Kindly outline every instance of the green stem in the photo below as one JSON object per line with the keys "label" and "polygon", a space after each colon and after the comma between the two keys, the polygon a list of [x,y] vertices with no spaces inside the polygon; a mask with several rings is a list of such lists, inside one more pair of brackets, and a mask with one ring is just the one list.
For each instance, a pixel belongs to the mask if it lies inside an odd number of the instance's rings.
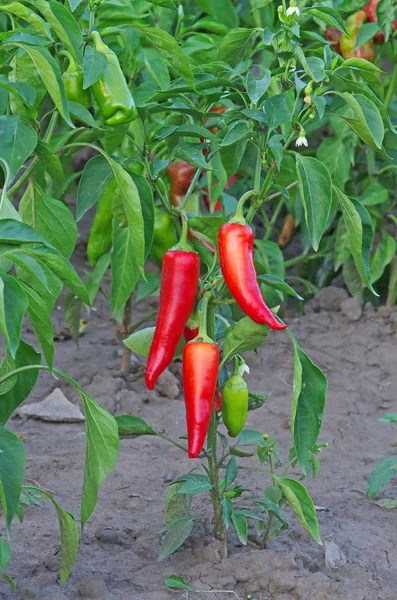
{"label": "green stem", "polygon": [[159,437],[169,442],[177,447],[182,450],[186,452],[187,452],[187,448],[172,438],[164,434],[157,433],[157,437]]}
{"label": "green stem", "polygon": [[259,145],[257,149],[256,164],[255,174],[254,189],[259,193],[261,177],[262,163],[261,141],[261,137],[260,135],[259,144]]}
{"label": "green stem", "polygon": [[230,323],[228,322],[226,318],[225,318],[221,315],[217,313],[215,314],[215,318],[222,322],[227,328],[230,327]]}
{"label": "green stem", "polygon": [[397,89],[397,63],[395,63],[394,66],[392,75],[386,94],[385,98],[384,103],[387,109],[389,107],[393,98],[393,95]]}
{"label": "green stem", "polygon": [[202,302],[200,317],[200,321],[198,337],[202,338],[205,341],[209,342],[213,342],[213,336],[208,335],[209,323],[208,315],[209,311],[209,305],[212,298],[212,293],[209,291],[204,294]]}
{"label": "green stem", "polygon": [[271,185],[273,175],[275,166],[269,167],[269,169],[261,189],[257,198],[251,205],[246,218],[247,223],[250,224],[252,221],[257,211],[262,204],[265,196]]}
{"label": "green stem", "polygon": [[215,410],[213,408],[207,436],[207,447],[209,479],[213,487],[210,491],[210,495],[213,508],[213,534],[215,538],[222,541],[225,540],[225,528],[223,518],[223,513],[222,506],[220,503],[220,491],[219,472],[217,462],[217,422]]}
{"label": "green stem", "polygon": [[284,204],[284,199],[282,196],[273,214],[272,218],[270,222],[264,238],[266,240],[268,240],[272,232],[275,223]]}
{"label": "green stem", "polygon": [[233,222],[245,222],[244,215],[244,206],[246,201],[252,197],[257,197],[259,193],[255,190],[249,190],[239,199],[235,215]]}
{"label": "green stem", "polygon": [[325,257],[327,255],[318,253],[319,254],[307,255],[301,255],[292,259],[285,261],[284,266],[285,268],[289,268],[293,266],[302,262],[305,262],[309,260],[313,260]]}
{"label": "green stem", "polygon": [[197,169],[197,170],[192,180],[183,200],[181,206],[182,210],[186,205],[196,185],[202,171],[201,169]]}
{"label": "green stem", "polygon": [[188,219],[186,213],[178,207],[179,208],[175,208],[173,214],[180,216],[182,224],[182,230],[180,235],[180,239],[177,245],[172,248],[175,250],[182,250],[188,252],[192,251],[190,246],[188,242],[188,229],[189,231],[188,223]]}

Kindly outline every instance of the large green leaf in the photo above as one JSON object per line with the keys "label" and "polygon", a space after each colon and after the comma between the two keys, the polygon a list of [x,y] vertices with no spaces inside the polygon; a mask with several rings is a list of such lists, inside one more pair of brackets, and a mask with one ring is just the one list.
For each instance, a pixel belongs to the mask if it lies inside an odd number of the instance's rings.
{"label": "large green leaf", "polygon": [[384,127],[382,117],[377,107],[373,101],[361,94],[357,94],[354,96],[348,92],[334,92],[344,99],[354,113],[354,117],[341,116],[344,120],[355,132],[365,144],[376,150],[381,150],[384,136]]}
{"label": "large green leaf", "polygon": [[44,0],[35,0],[35,6],[41,13],[48,23],[53,29],[65,48],[70,51],[79,63],[82,59],[83,37],[79,26],[72,14],[65,6],[56,1],[52,0],[48,1]]}
{"label": "large green leaf", "polygon": [[38,141],[38,136],[34,129],[17,116],[6,115],[8,116],[0,116],[0,125],[2,142],[0,146],[0,156],[8,165],[10,171],[11,179],[13,179],[26,160],[30,157],[36,146]]}
{"label": "large green leaf", "polygon": [[21,281],[20,286],[21,284],[28,300],[28,305],[27,312],[34,332],[38,340],[46,361],[51,370],[54,356],[54,335],[50,311],[42,298],[33,288]]}
{"label": "large green leaf", "polygon": [[293,479],[273,476],[274,480],[277,482],[281,489],[290,506],[295,513],[298,519],[301,524],[309,534],[318,544],[322,545],[317,518],[316,511],[312,500],[304,486]]}
{"label": "large green leaf", "polygon": [[26,244],[38,243],[53,249],[53,246],[31,226],[12,218],[13,219],[0,219],[0,243],[5,244],[17,245]]}
{"label": "large green leaf", "polygon": [[21,337],[21,332],[23,320],[28,305],[28,301],[21,285],[15,277],[4,273],[0,273],[0,328],[4,336],[8,350],[13,358],[15,358],[19,345]]}
{"label": "large green leaf", "polygon": [[117,461],[119,450],[119,437],[117,424],[115,418],[111,415],[84,392],[81,389],[80,394],[83,404],[86,421],[86,456],[84,476],[83,492],[81,502],[81,518],[82,528],[94,510],[97,501],[99,488],[114,467]]}
{"label": "large green leaf", "polygon": [[[39,372],[37,369],[20,373],[17,377],[15,384],[5,393],[0,394],[0,424],[3,425],[7,422],[14,410],[26,399],[33,389],[37,381]],[[18,368],[30,365],[39,365],[41,361],[41,355],[33,347],[21,340],[15,358],[15,362],[9,364],[8,372]],[[2,376],[6,374],[2,368],[1,372]]]}
{"label": "large green leaf", "polygon": [[372,284],[379,280],[382,276],[386,268],[391,262],[397,251],[397,243],[394,237],[389,234],[384,234],[382,237],[376,250],[370,261],[371,279]]}
{"label": "large green leaf", "polygon": [[233,67],[245,59],[252,46],[254,37],[257,33],[257,29],[235,28],[229,31],[222,39],[218,53],[218,59],[227,63]]}
{"label": "large green leaf", "polygon": [[349,179],[350,173],[352,154],[349,148],[345,143],[341,143],[340,139],[336,137],[330,138],[328,137],[323,139],[316,153],[316,158],[327,167],[333,183],[343,190],[346,183]]}
{"label": "large green leaf", "polygon": [[167,531],[162,544],[158,559],[160,561],[165,559],[177,550],[186,540],[189,536],[193,528],[194,523],[193,519],[186,517],[178,518],[170,522],[168,526]]}
{"label": "large green leaf", "polygon": [[9,531],[12,520],[19,506],[19,502],[25,471],[25,450],[23,442],[12,432],[0,426],[0,495],[7,531]]}
{"label": "large green leaf", "polygon": [[344,219],[347,229],[351,252],[353,256],[355,264],[363,282],[369,289],[375,293],[371,284],[370,265],[370,254],[373,238],[373,233],[372,222],[369,214],[365,207],[358,201],[352,198],[348,198],[343,192],[334,186],[339,201],[341,206]]}
{"label": "large green leaf", "polygon": [[78,527],[72,514],[63,509],[50,492],[41,488],[34,486],[24,486],[22,489],[41,493],[51,500],[57,514],[59,524],[61,541],[61,554],[59,572],[61,585],[63,585],[70,574],[78,553],[79,537]]}
{"label": "large green leaf", "polygon": [[121,436],[138,435],[158,435],[156,431],[141,418],[135,415],[120,415],[115,417],[117,423],[119,435]]}
{"label": "large green leaf", "polygon": [[368,498],[374,497],[390,480],[392,478],[397,475],[397,456],[392,456],[383,460],[375,466],[371,473],[368,484],[367,493]]}
{"label": "large green leaf", "polygon": [[223,361],[226,362],[230,360],[235,354],[239,354],[247,351],[254,350],[259,347],[265,342],[269,332],[269,327],[266,325],[261,325],[257,324],[248,317],[244,317],[239,321],[226,329],[223,353]]}
{"label": "large green leaf", "polygon": [[328,384],[325,376],[322,372],[301,349],[292,334],[289,333],[294,346],[294,372],[293,391],[291,411],[291,430],[293,443],[303,475],[307,474],[309,463],[321,429],[327,389]]}
{"label": "large green leaf", "polygon": [[316,252],[327,224],[332,201],[332,184],[330,175],[328,169],[321,162],[314,158],[301,155],[296,153],[296,166],[300,192],[305,214],[305,219],[309,232],[311,243]]}
{"label": "large green leaf", "polygon": [[[155,330],[155,327],[149,327],[135,332],[128,337],[123,342],[129,349],[136,353],[147,357],[149,353],[150,348],[153,338]],[[184,343],[183,338],[178,345],[174,358],[178,358],[182,355]]]}
{"label": "large green leaf", "polygon": [[305,8],[302,12],[318,19],[319,19],[331,27],[335,28],[342,33],[347,34],[344,24],[343,19],[337,10],[328,6],[324,6],[318,3],[316,3],[313,7]]}
{"label": "large green leaf", "polygon": [[193,86],[194,84],[194,78],[187,56],[184,54],[175,38],[165,31],[155,27],[146,27],[140,27],[140,28],[148,40],[167,60],[173,69],[188,83]]}
{"label": "large green leaf", "polygon": [[19,212],[24,223],[30,225],[64,256],[69,259],[74,250],[77,238],[77,226],[72,213],[65,203],[50,197],[45,193],[39,185],[35,182],[28,185],[19,205]]}
{"label": "large green leaf", "polygon": [[120,317],[125,304],[133,291],[140,277],[140,273],[134,258],[135,246],[133,237],[129,228],[122,228],[114,218],[113,223],[113,241],[111,253],[112,284],[111,286],[110,303],[111,309],[116,316]]}
{"label": "large green leaf", "polygon": [[79,183],[76,206],[76,220],[79,222],[86,212],[96,203],[107,187],[110,181],[113,177],[113,171],[111,166],[104,156],[99,155],[90,159],[85,165],[84,170]]}

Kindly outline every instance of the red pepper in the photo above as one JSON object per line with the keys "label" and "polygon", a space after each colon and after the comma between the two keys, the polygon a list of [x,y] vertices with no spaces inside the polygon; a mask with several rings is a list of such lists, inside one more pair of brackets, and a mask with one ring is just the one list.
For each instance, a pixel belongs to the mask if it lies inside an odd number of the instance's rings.
{"label": "red pepper", "polygon": [[[369,22],[377,22],[378,18],[377,17],[377,6],[381,0],[371,0],[364,6],[363,10],[366,12]],[[381,31],[376,34],[374,38],[375,42],[380,43],[384,43],[385,39],[384,33]],[[393,30],[397,30],[397,22],[395,19],[392,24]]]}
{"label": "red pepper", "polygon": [[372,40],[364,44],[356,50],[353,50],[356,44],[358,34],[359,30],[366,21],[368,16],[364,10],[359,10],[348,18],[345,23],[345,27],[348,35],[343,34],[340,39],[340,47],[342,56],[346,59],[355,57],[358,58],[363,58],[371,62],[374,60],[375,56],[374,45]]}
{"label": "red pepper", "polygon": [[184,228],[180,244],[165,253],[162,265],[159,314],[154,336],[149,353],[146,371],[145,380],[148,389],[153,390],[157,379],[171,362],[190,316],[194,307],[198,290],[199,281],[200,261],[198,255],[187,246],[186,235],[186,220],[183,221]]}
{"label": "red pepper", "polygon": [[201,341],[187,343],[184,348],[183,357],[183,381],[188,437],[188,458],[196,458],[202,450],[210,421],[214,397],[217,384],[220,356],[218,346],[213,342]]}
{"label": "red pepper", "polygon": [[172,205],[176,207],[180,206],[190,185],[196,169],[195,167],[184,161],[179,161],[168,166],[167,169],[168,174],[171,180],[170,195],[170,201]]}
{"label": "red pepper", "polygon": [[326,31],[326,34],[327,40],[332,42],[331,47],[334,51],[340,54],[341,53],[339,41],[342,34],[341,33],[338,29],[332,27],[328,27]]}
{"label": "red pepper", "polygon": [[257,280],[253,259],[254,233],[249,225],[236,222],[230,222],[225,224],[220,228],[218,237],[220,264],[225,281],[233,297],[241,309],[255,322],[259,324],[267,324],[271,329],[278,330],[286,329],[286,325],[280,323],[264,302]]}

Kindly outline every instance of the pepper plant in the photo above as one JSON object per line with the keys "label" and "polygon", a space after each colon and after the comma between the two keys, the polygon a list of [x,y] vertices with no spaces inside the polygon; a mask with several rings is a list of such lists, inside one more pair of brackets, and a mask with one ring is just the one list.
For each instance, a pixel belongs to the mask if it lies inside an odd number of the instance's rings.
{"label": "pepper plant", "polygon": [[[64,285],[68,288],[64,312],[73,335],[77,340],[80,308],[94,306],[104,274],[111,268],[110,309],[126,342],[121,370],[128,373],[131,350],[150,357],[145,381],[150,388],[174,356],[183,356],[183,384],[187,412],[188,454],[199,459],[171,488],[167,501],[167,530],[160,556],[168,556],[187,537],[195,523],[188,513],[189,497],[208,490],[213,508],[213,533],[227,548],[225,531],[231,523],[244,544],[247,540],[247,518],[259,523],[263,545],[287,524],[281,509],[287,502],[315,541],[321,542],[313,502],[301,482],[286,476],[291,467],[299,468],[302,477],[318,473],[319,438],[327,381],[280,319],[286,295],[302,300],[289,283],[313,290],[312,277],[285,268],[311,264],[332,274],[343,265],[346,280],[374,292],[370,266],[380,275],[395,258],[383,207],[390,221],[393,207],[395,129],[392,110],[397,70],[384,74],[383,58],[395,62],[393,23],[395,8],[392,0],[380,0],[376,8],[379,24],[358,35],[354,43],[363,45],[382,30],[386,39],[373,62],[353,55],[345,60],[327,37],[326,27],[348,36],[345,21],[366,2],[339,0],[326,3],[273,1],[260,8],[256,2],[225,0],[218,2],[163,0],[25,0],[0,2],[0,102],[2,189],[0,204],[0,326],[6,348],[0,371],[0,455],[1,501],[8,532],[15,514],[22,518],[20,503],[25,471],[24,443],[5,425],[15,409],[29,396],[41,370],[64,377],[78,390],[85,411],[87,427],[86,464],[81,506],[82,527],[94,510],[100,485],[116,464],[120,435],[161,435],[137,416],[111,416],[67,375],[55,368],[51,312]],[[291,414],[292,446],[287,464],[281,465],[273,437],[265,439],[262,432],[243,429],[247,411],[264,404],[267,397],[248,393],[244,353],[262,346],[270,335],[290,335],[294,354],[294,381]],[[237,482],[237,458],[249,459],[245,446],[256,446],[260,471],[267,475],[263,496],[254,500]],[[49,495],[61,520],[61,581],[67,579],[77,552],[79,533],[74,519]],[[131,300],[158,293],[161,285],[160,312],[156,326],[131,333]],[[97,211],[88,240],[88,258],[92,267],[83,281],[70,263],[81,219],[95,206]],[[302,254],[285,261],[276,241],[283,215],[300,228]],[[25,313],[31,322],[40,352],[20,337]],[[91,154],[82,172],[75,168],[75,155],[83,149]],[[381,238],[374,258],[370,259],[375,219]],[[162,277],[145,267],[150,258],[163,263]],[[77,193],[75,215],[68,206],[66,193]],[[222,431],[221,418],[237,442],[232,444]],[[171,440],[185,450],[185,441]],[[379,78],[386,80],[386,95]]]}

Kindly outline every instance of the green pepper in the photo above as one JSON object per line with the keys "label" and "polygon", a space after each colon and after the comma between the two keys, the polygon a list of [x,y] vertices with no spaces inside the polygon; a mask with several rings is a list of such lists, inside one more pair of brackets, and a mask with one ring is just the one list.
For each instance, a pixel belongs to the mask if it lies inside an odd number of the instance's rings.
{"label": "green pepper", "polygon": [[346,59],[355,57],[358,58],[363,58],[371,62],[375,59],[375,54],[373,41],[371,40],[361,46],[356,50],[352,50],[355,48],[358,34],[361,27],[363,26],[367,19],[367,13],[363,10],[359,10],[348,18],[345,23],[345,27],[348,34],[349,35],[343,34],[340,39],[340,47],[342,56]]}
{"label": "green pepper", "polygon": [[91,227],[87,248],[87,255],[91,266],[94,267],[100,257],[104,255],[109,249],[112,243],[112,222],[113,218],[112,211],[112,201],[118,186],[116,179],[112,178],[99,198],[95,217]]}
{"label": "green pepper", "polygon": [[234,372],[231,378],[225,383],[222,393],[222,418],[230,436],[235,437],[239,435],[244,427],[248,412],[248,398],[249,394],[247,385],[244,379],[238,373],[238,359],[235,358]]}
{"label": "green pepper", "polygon": [[88,109],[91,105],[91,98],[89,90],[83,88],[84,77],[83,72],[73,57],[68,51],[65,50],[60,53],[67,58],[69,62],[68,68],[62,75],[67,98],[70,101],[79,103]]}
{"label": "green pepper", "polygon": [[103,75],[92,86],[94,97],[102,115],[108,125],[114,125],[126,123],[132,121],[137,117],[137,113],[132,95],[129,89],[123,73],[116,55],[102,40],[98,32],[95,31],[90,34],[96,50],[105,55],[107,62]]}
{"label": "green pepper", "polygon": [[177,244],[178,240],[174,225],[174,221],[171,215],[158,209],[155,210],[154,235],[153,242],[150,254],[151,259],[159,266],[161,266],[164,255],[168,250]]}

